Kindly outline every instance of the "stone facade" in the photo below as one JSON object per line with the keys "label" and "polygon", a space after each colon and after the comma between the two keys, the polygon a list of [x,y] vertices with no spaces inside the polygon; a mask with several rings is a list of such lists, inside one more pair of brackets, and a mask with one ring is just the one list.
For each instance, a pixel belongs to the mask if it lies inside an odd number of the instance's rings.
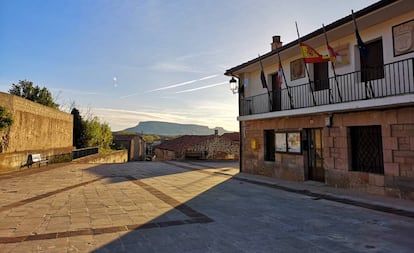
{"label": "stone facade", "polygon": [[212,160],[239,160],[239,145],[238,141],[236,141],[226,138],[223,136],[214,135],[214,137],[205,140],[200,143],[191,147],[186,151],[193,152],[205,152],[205,159]]}
{"label": "stone facade", "polygon": [[[414,200],[414,107],[409,107],[392,109],[371,111],[313,115],[298,117],[278,118],[266,120],[255,120],[242,122],[242,130],[244,128],[242,170],[245,172],[298,181],[308,180],[307,153],[302,144],[302,154],[275,153],[275,161],[264,161],[265,146],[263,132],[270,129],[277,131],[302,131],[302,142],[304,137],[306,129],[321,129],[322,135],[322,146],[324,177],[324,182],[329,185],[337,187],[351,188],[372,193]],[[352,147],[350,137],[350,128],[357,126],[370,126],[372,125],[380,126],[382,137],[382,150],[384,166],[384,173],[382,174],[354,171],[352,167]],[[332,117],[332,127],[326,127],[324,121],[328,117]]]}
{"label": "stone facade", "polygon": [[113,151],[109,153],[99,154],[92,155],[74,160],[73,162],[78,163],[100,164],[109,163],[123,163],[128,162],[128,151],[126,150],[120,150],[116,151]]}
{"label": "stone facade", "polygon": [[239,160],[239,151],[240,147],[239,140],[239,133],[228,133],[222,135],[198,136],[190,135],[182,136],[164,143],[155,148],[156,160],[175,160],[196,159],[219,160]]}
{"label": "stone facade", "polygon": [[25,164],[28,154],[33,153],[39,153],[44,157],[57,154],[68,153],[72,152],[73,115],[29,101],[20,97],[4,93],[0,93],[0,106],[5,107],[8,111],[12,113],[14,120],[14,124],[7,130],[0,132],[1,140],[7,140],[7,144],[0,154],[0,172],[2,172],[20,169]]}
{"label": "stone facade", "polygon": [[145,160],[146,152],[146,144],[144,140],[138,135],[113,134],[113,142],[124,147],[128,149],[128,161],[140,161]]}

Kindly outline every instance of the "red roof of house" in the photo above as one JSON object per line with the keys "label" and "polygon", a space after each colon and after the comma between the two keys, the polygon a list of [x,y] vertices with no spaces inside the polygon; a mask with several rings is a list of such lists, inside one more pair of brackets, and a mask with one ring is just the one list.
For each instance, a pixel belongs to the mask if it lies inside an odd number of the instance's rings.
{"label": "red roof of house", "polygon": [[228,139],[229,139],[229,140],[237,142],[240,141],[240,136],[238,132],[235,132],[231,133],[225,133],[221,136]]}
{"label": "red roof of house", "polygon": [[196,135],[185,135],[175,139],[164,142],[157,146],[156,148],[168,150],[172,151],[176,151],[185,150],[192,146],[200,143],[203,141],[214,137],[214,135],[202,135],[204,136]]}
{"label": "red roof of house", "polygon": [[[181,151],[186,150],[189,148],[202,142],[215,137],[215,135],[186,135],[170,140],[162,143],[155,148],[173,151]],[[221,138],[225,138],[229,140],[234,142],[238,142],[239,140],[239,134],[238,132],[234,132],[232,133],[226,133],[220,136]]]}

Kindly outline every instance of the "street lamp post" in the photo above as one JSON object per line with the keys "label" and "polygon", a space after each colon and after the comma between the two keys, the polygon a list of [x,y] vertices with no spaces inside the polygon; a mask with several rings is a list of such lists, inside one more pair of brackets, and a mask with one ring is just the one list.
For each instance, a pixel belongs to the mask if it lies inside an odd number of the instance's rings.
{"label": "street lamp post", "polygon": [[[242,146],[243,144],[241,126],[242,128],[241,122],[240,120],[239,125],[239,146],[240,144],[239,151],[239,171],[242,172]],[[231,90],[233,94],[235,94],[239,93],[239,86],[237,80],[236,80],[233,75],[229,82],[230,86],[230,90]],[[240,98],[240,93],[239,95],[239,100]],[[240,112],[240,107],[239,109],[239,114]]]}

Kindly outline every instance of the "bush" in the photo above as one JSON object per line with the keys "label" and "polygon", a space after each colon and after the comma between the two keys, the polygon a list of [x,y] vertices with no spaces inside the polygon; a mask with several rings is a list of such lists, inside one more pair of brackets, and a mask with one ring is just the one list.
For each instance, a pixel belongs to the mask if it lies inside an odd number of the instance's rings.
{"label": "bush", "polygon": [[13,124],[14,120],[11,114],[5,108],[0,106],[0,131],[5,129],[9,127]]}

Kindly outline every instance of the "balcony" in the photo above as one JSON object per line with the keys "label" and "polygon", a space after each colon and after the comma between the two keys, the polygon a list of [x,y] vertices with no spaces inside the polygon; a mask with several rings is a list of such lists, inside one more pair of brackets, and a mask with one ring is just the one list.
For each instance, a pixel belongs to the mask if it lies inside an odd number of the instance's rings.
{"label": "balcony", "polygon": [[[321,106],[350,103],[350,102],[363,101],[362,107],[368,107],[373,103],[366,102],[391,97],[414,94],[414,58],[407,59],[387,64],[376,68],[367,69],[329,78],[329,80],[323,80],[316,83],[313,82],[295,86],[292,86],[267,93],[240,99],[240,116],[244,116],[251,115],[285,111],[284,115],[288,115],[291,110],[307,108],[320,108]],[[413,99],[409,98],[410,103],[414,103]]]}

